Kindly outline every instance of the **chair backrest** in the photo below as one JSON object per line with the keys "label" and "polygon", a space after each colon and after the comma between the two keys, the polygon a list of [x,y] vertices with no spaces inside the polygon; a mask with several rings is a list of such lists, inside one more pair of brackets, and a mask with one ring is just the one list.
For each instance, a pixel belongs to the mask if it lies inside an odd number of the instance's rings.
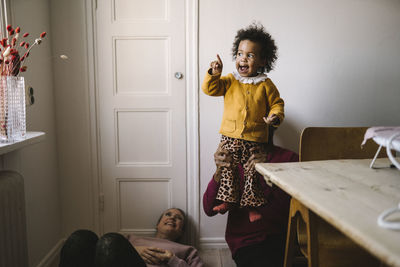
{"label": "chair backrest", "polygon": [[[308,127],[302,131],[300,139],[300,147],[299,151],[300,161],[326,160],[335,159],[364,159],[373,158],[379,146],[371,139],[362,147],[361,146],[365,133],[368,127]],[[378,157],[386,157],[386,153],[382,150]]]}

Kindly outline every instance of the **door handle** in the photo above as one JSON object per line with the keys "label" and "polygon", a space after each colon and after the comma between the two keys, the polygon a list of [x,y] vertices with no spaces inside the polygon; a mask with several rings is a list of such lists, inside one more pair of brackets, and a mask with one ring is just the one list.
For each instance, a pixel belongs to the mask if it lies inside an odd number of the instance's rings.
{"label": "door handle", "polygon": [[182,79],[183,78],[183,74],[180,72],[175,72],[174,76],[175,76],[176,79]]}

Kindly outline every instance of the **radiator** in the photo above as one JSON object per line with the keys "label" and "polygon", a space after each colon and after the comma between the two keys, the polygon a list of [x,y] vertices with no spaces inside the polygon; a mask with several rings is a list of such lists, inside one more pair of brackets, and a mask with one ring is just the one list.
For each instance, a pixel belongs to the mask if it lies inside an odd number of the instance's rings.
{"label": "radiator", "polygon": [[23,178],[19,173],[12,171],[0,171],[0,267],[24,267],[28,266],[27,239],[26,229],[25,206],[24,187]]}

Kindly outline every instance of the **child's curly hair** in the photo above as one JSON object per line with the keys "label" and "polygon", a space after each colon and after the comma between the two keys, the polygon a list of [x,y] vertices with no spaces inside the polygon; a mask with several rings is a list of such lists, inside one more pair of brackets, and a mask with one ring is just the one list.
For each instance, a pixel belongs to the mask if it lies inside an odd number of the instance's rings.
{"label": "child's curly hair", "polygon": [[261,46],[261,58],[266,60],[266,64],[263,71],[267,73],[272,70],[275,62],[277,58],[277,47],[274,41],[269,33],[265,31],[264,25],[253,23],[246,28],[240,29],[236,34],[233,45],[232,50],[233,59],[235,60],[238,52],[239,43],[243,40],[249,40],[253,42],[259,43]]}

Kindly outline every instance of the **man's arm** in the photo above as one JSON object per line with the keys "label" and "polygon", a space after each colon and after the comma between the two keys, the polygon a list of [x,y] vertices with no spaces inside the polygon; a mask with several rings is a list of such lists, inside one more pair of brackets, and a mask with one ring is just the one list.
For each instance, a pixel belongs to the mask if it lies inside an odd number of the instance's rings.
{"label": "man's arm", "polygon": [[213,211],[213,207],[217,205],[218,203],[216,199],[217,192],[218,192],[219,185],[220,184],[215,181],[213,176],[208,185],[206,190],[203,195],[203,209],[207,216],[213,216],[217,214],[219,212]]}

